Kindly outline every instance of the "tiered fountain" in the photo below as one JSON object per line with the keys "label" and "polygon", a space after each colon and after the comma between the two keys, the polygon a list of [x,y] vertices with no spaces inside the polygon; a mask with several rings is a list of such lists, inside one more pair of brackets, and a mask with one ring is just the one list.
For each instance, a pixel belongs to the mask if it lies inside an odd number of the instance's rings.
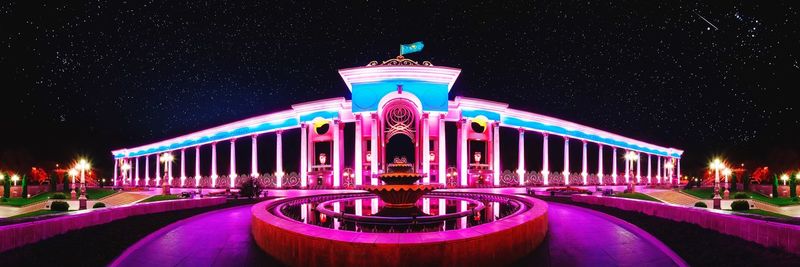
{"label": "tiered fountain", "polygon": [[387,164],[387,172],[379,175],[379,179],[383,182],[383,185],[371,186],[365,186],[364,189],[369,192],[378,196],[385,204],[384,208],[376,215],[381,216],[411,216],[426,215],[420,211],[416,205],[419,198],[428,193],[438,188],[438,185],[430,185],[416,184],[424,175],[414,172],[413,164],[407,162],[406,157],[394,159],[393,163]]}

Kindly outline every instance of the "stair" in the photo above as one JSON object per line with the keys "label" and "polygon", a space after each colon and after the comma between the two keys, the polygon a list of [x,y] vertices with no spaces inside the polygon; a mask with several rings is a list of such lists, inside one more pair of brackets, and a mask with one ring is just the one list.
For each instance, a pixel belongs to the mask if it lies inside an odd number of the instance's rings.
{"label": "stair", "polygon": [[130,204],[140,201],[147,198],[152,195],[138,193],[126,192],[121,192],[99,200],[98,201],[102,202],[108,206],[118,206]]}
{"label": "stair", "polygon": [[687,206],[693,206],[696,202],[701,201],[701,199],[682,193],[670,190],[664,190],[662,191],[653,191],[645,193],[646,194],[663,202],[673,204]]}

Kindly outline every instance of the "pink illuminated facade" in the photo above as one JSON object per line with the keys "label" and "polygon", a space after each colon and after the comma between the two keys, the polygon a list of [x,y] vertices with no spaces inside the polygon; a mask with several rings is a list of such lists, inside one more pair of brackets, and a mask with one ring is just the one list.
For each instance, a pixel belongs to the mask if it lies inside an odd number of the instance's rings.
{"label": "pink illuminated facade", "polygon": [[[421,183],[440,184],[449,187],[547,186],[554,185],[611,185],[625,182],[641,184],[676,183],[680,173],[681,150],[651,144],[593,128],[547,116],[510,108],[504,103],[465,97],[449,98],[449,92],[462,70],[399,57],[381,62],[372,62],[366,66],[339,70],[340,75],[351,92],[351,99],[339,98],[326,99],[292,105],[291,109],[254,117],[151,144],[111,151],[116,162],[135,162],[123,185],[156,186],[163,179],[178,187],[236,187],[243,180],[256,178],[270,188],[355,188],[362,185],[378,185],[377,176],[395,156],[405,156],[423,176]],[[266,173],[258,163],[258,137],[274,134],[276,144],[274,173]],[[525,138],[543,138],[542,169],[533,171],[525,164],[526,153],[539,153],[525,150]],[[172,179],[171,164],[165,164],[166,170],[158,170],[151,176],[149,160],[165,153],[179,154],[180,179]],[[250,143],[250,173],[236,173],[236,141]],[[216,145],[221,142],[230,142],[230,170],[226,173],[218,173]],[[564,166],[552,166],[549,162],[549,140],[564,139]],[[573,163],[581,172],[570,173],[569,144],[580,144],[582,151],[581,162]],[[617,169],[617,150],[622,150],[622,156],[632,151],[639,157],[635,162],[625,162],[626,172]],[[519,140],[517,144],[500,142],[501,127],[514,128]],[[195,148],[194,173],[187,173],[185,165],[186,149]],[[285,147],[282,140],[285,134],[299,134],[299,147]],[[598,163],[588,163],[587,150],[591,146],[599,146]],[[283,154],[286,149],[299,149],[299,161],[284,161]],[[517,162],[500,162],[500,151],[519,153]],[[353,148],[345,147],[345,127],[354,127]],[[613,156],[612,169],[604,171],[603,156],[610,152]],[[207,159],[200,158],[201,146],[210,146],[212,155]],[[399,145],[411,153],[400,155],[391,148]],[[446,125],[455,125],[456,135],[446,133]],[[597,173],[588,173],[589,164],[598,164]],[[455,148],[448,148],[447,138],[455,138]],[[210,175],[200,175],[201,169],[210,170]],[[656,177],[652,176],[651,165],[656,165]],[[138,169],[140,159],[145,161],[143,170]],[[667,165],[676,166],[673,171],[665,169]],[[284,174],[284,169],[300,170]],[[455,151],[455,160],[448,156]],[[648,171],[642,176],[642,166]],[[162,166],[156,161],[156,169]]]}

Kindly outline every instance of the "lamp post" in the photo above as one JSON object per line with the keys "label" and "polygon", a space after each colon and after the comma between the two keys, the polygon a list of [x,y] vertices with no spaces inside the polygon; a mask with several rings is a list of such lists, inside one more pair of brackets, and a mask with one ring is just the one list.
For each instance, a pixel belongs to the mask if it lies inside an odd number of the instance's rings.
{"label": "lamp post", "polygon": [[[638,160],[638,154],[632,151],[628,151],[624,156],[626,160],[626,168],[628,171],[628,173],[626,173],[626,177],[633,177],[634,172],[633,171],[634,162]],[[629,186],[631,190],[631,192],[633,192],[634,186],[633,187],[631,182],[630,184],[631,179],[630,179],[626,182],[629,182]]]}
{"label": "lamp post", "polygon": [[725,179],[725,189],[723,195],[724,198],[727,199],[729,198],[729,176],[730,176],[732,172],[729,168],[725,167],[722,173]]}
{"label": "lamp post", "polygon": [[673,172],[674,166],[673,162],[671,160],[666,163],[665,162],[665,167],[667,170],[667,175],[669,176],[669,180],[671,184],[672,182],[673,176]]}
{"label": "lamp post", "polygon": [[86,159],[80,159],[75,168],[80,171],[80,184],[81,184],[79,200],[79,209],[83,210],[87,208],[86,205],[87,200],[86,195],[86,190],[85,175],[86,171],[90,169],[90,165]]}
{"label": "lamp post", "polygon": [[790,177],[786,174],[783,174],[781,177],[782,182],[783,181],[785,187],[787,185],[787,181],[789,178]]}
{"label": "lamp post", "polygon": [[11,176],[11,180],[13,181],[15,187],[17,185],[17,181],[19,181],[20,177],[16,174],[15,174]]}
{"label": "lamp post", "polygon": [[123,179],[122,183],[123,187],[124,185],[127,180],[127,176],[128,172],[131,168],[131,166],[128,162],[124,162],[121,167]]}
{"label": "lamp post", "polygon": [[75,184],[75,178],[78,174],[78,172],[75,168],[71,168],[68,173],[71,177],[72,178],[71,185],[71,199],[73,199],[73,201],[76,197]]}
{"label": "lamp post", "polygon": [[724,165],[721,160],[717,158],[718,159],[714,159],[710,164],[709,167],[715,171],[715,175],[714,196],[714,208],[716,209],[720,209],[721,203],[721,196],[719,195],[720,183],[719,177],[720,171],[720,169],[724,169]]}
{"label": "lamp post", "polygon": [[170,186],[168,182],[169,178],[171,178],[172,177],[167,177],[169,173],[169,170],[174,159],[174,158],[171,153],[165,153],[161,155],[160,160],[164,165],[164,178],[166,179],[162,179],[162,194],[165,195],[169,195],[170,193]]}

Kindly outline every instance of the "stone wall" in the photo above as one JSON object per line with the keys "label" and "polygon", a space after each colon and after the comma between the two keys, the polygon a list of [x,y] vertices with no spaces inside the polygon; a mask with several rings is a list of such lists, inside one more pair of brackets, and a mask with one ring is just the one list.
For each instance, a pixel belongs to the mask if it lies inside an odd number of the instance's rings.
{"label": "stone wall", "polygon": [[192,199],[146,203],[142,203],[130,206],[114,207],[99,209],[95,209],[43,220],[0,226],[0,252],[5,251],[36,242],[64,233],[96,225],[103,224],[133,216],[170,211],[195,208],[205,207],[223,204],[227,200],[224,198],[204,198],[202,199]]}
{"label": "stone wall", "polygon": [[674,221],[691,223],[707,229],[734,236],[769,247],[779,248],[794,254],[800,255],[800,226],[766,221],[748,218],[703,208],[679,206],[655,202],[621,198],[583,195],[573,195],[572,200],[577,202],[611,207],[629,211],[634,211]]}

